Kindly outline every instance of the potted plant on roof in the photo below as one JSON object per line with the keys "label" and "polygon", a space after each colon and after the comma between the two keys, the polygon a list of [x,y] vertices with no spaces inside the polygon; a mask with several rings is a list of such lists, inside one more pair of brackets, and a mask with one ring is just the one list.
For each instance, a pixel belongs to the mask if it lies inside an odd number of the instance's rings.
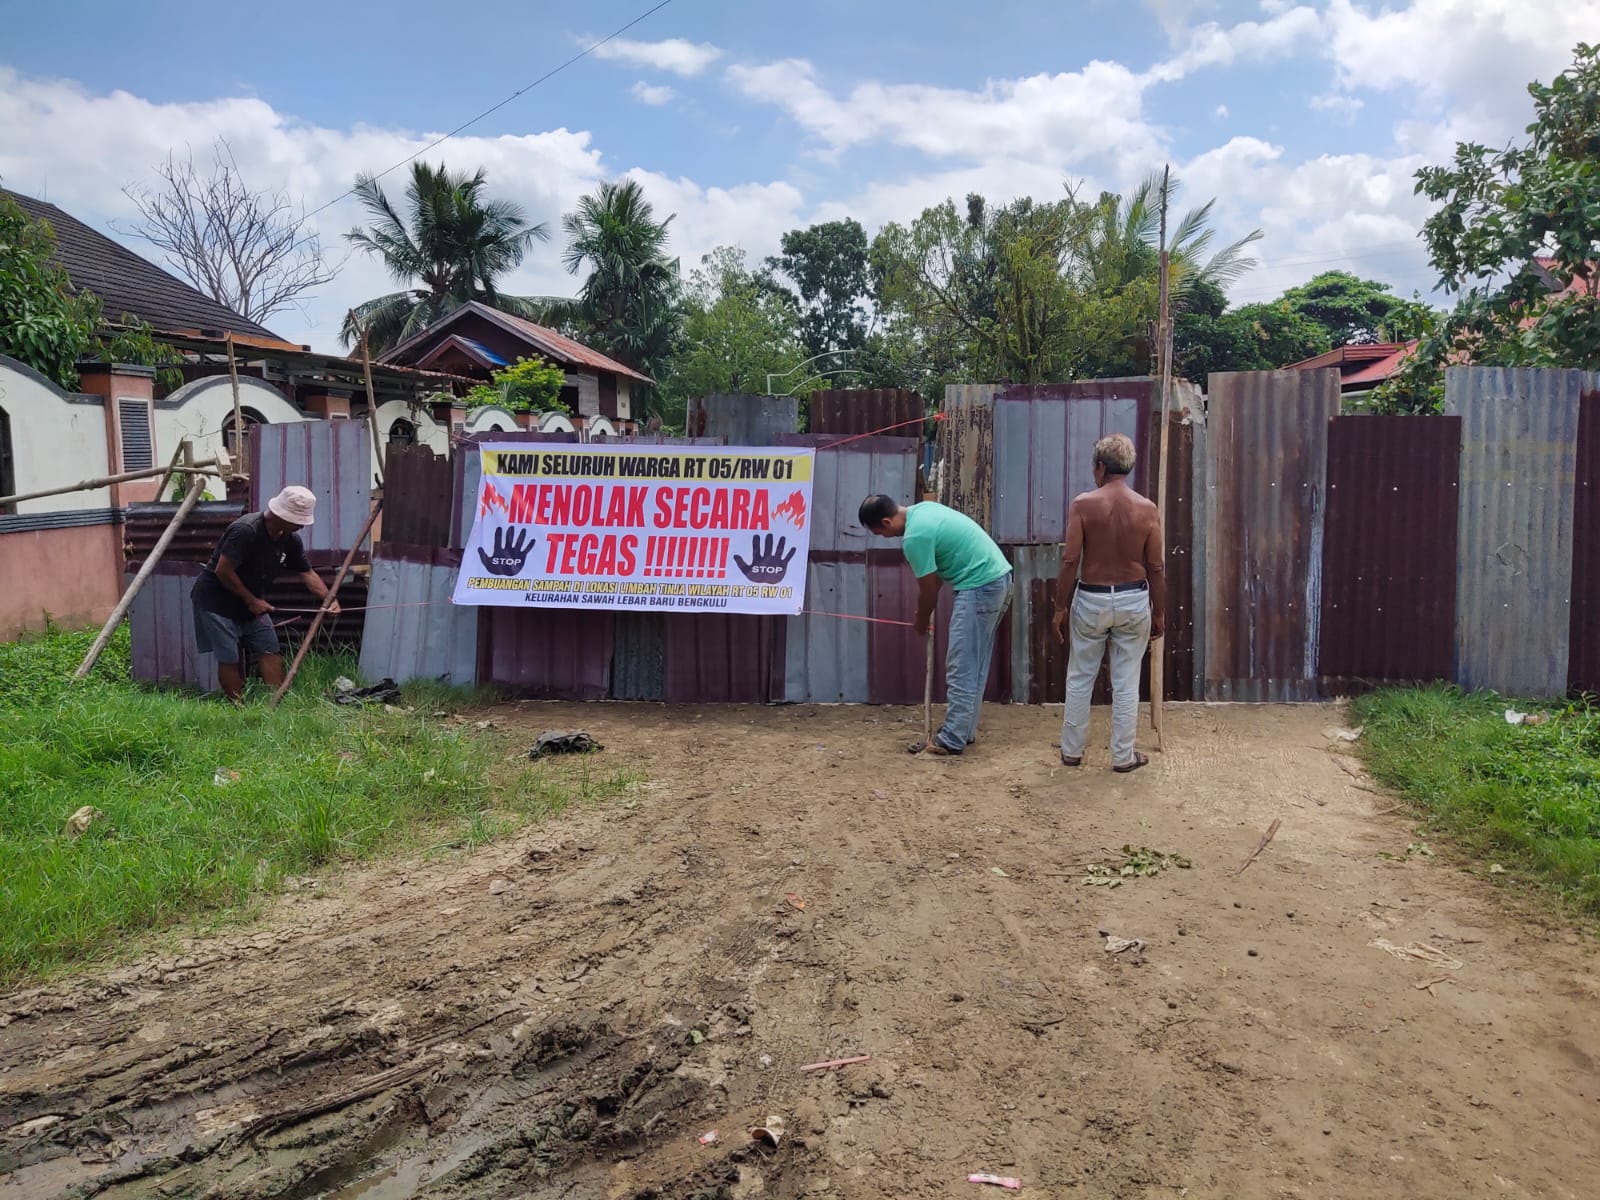
{"label": "potted plant on roof", "polygon": [[493,373],[490,383],[478,385],[471,390],[464,402],[469,409],[485,405],[499,405],[515,415],[519,425],[526,430],[536,429],[540,415],[550,411],[569,412],[568,408],[560,399],[560,393],[566,379],[562,369],[537,358],[519,358],[517,362]]}

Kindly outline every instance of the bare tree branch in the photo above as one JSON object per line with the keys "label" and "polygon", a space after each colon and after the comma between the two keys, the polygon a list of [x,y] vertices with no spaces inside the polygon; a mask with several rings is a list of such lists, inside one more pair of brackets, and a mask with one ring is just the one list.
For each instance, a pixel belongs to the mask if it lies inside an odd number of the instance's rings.
{"label": "bare tree branch", "polygon": [[162,250],[169,264],[198,290],[258,324],[278,311],[297,306],[302,294],[332,279],[336,269],[327,265],[318,234],[307,225],[303,208],[297,212],[285,190],[254,192],[247,187],[227,140],[219,138],[213,148],[213,162],[209,177],[197,170],[191,150],[181,161],[172,153],[156,170],[159,182],[152,187],[130,185],[123,190],[140,212],[141,219],[128,231]]}

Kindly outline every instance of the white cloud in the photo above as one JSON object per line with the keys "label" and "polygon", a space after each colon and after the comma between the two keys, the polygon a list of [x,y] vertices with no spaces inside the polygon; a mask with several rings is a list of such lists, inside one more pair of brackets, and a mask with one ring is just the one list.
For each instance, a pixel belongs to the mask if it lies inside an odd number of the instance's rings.
{"label": "white cloud", "polygon": [[[614,39],[596,48],[593,53],[595,57],[668,72],[687,77],[697,76],[722,56],[723,50],[710,43],[695,43],[682,39],[673,38],[654,42]],[[579,39],[586,42],[592,39]]]}
{"label": "white cloud", "polygon": [[641,102],[649,106],[658,107],[668,104],[676,97],[676,91],[669,86],[651,85],[639,80],[630,89],[632,95]]}
{"label": "white cloud", "polygon": [[[198,158],[208,154],[216,136],[227,138],[247,182],[259,188],[280,186],[313,209],[349,188],[358,172],[382,170],[424,147],[436,134],[361,126],[340,130],[302,123],[257,99],[244,98],[160,105],[122,91],[98,95],[74,83],[32,79],[0,66],[0,181],[13,190],[46,198],[80,219],[142,251],[148,249],[116,230],[137,214],[121,192],[125,184],[147,182],[170,148],[192,147]],[[559,265],[560,216],[601,180],[623,172],[608,167],[588,132],[559,129],[519,136],[455,137],[424,156],[459,169],[485,167],[492,194],[519,202],[531,220],[545,222],[552,234],[504,284],[509,293],[570,294],[575,282]],[[750,184],[728,189],[701,189],[688,180],[640,175],[658,212],[675,212],[672,246],[689,263],[719,243],[745,238],[773,241],[801,218],[802,199],[790,184]],[[342,315],[352,304],[396,288],[379,262],[361,254],[345,260],[335,279],[308,298],[304,310],[277,314],[266,323],[284,337],[335,352]],[[335,262],[347,256],[343,233],[364,222],[364,213],[347,196],[312,219]],[[392,197],[403,194],[407,167],[383,179]]]}
{"label": "white cloud", "polygon": [[1183,44],[1177,54],[1153,67],[1149,76],[1161,82],[1176,81],[1205,68],[1230,66],[1237,61],[1261,61],[1291,57],[1308,47],[1316,45],[1322,35],[1322,18],[1313,8],[1302,6],[1280,12],[1261,22],[1249,21],[1225,27],[1216,23],[1208,23],[1188,31],[1180,40]]}
{"label": "white cloud", "polygon": [[1213,113],[1214,118],[1219,120],[1226,119],[1230,116],[1230,110],[1226,104],[1219,104],[1216,108]]}
{"label": "white cloud", "polygon": [[1547,81],[1570,63],[1572,50],[1579,40],[1592,40],[1600,24],[1600,0],[1415,0],[1403,7],[1389,8],[1347,0],[1331,0],[1324,21],[1339,83],[1346,90],[1398,91],[1471,117],[1493,141],[1513,134],[1527,123],[1528,103],[1523,88],[1533,78]]}
{"label": "white cloud", "polygon": [[1353,120],[1365,106],[1365,102],[1358,97],[1338,92],[1330,92],[1310,98],[1309,106],[1312,110],[1331,114],[1335,118],[1348,122]]}
{"label": "white cloud", "polygon": [[758,66],[738,65],[728,68],[728,81],[745,96],[778,106],[833,152],[882,141],[911,148],[931,156],[982,159],[994,157],[1037,157],[1064,165],[1082,163],[1109,156],[1160,157],[1162,139],[1142,115],[1145,81],[1121,64],[1095,61],[1075,72],[993,81],[976,90],[905,84],[862,83],[837,96],[819,83],[815,67],[805,60],[791,59]]}

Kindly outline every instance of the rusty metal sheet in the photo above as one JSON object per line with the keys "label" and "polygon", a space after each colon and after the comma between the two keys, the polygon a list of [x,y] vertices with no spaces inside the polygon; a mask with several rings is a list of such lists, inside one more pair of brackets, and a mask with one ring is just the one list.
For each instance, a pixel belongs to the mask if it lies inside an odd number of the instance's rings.
{"label": "rusty metal sheet", "polygon": [[1600,391],[1585,391],[1581,399],[1575,471],[1574,512],[1568,686],[1574,692],[1600,693]]}
{"label": "rusty metal sheet", "polygon": [[[215,548],[230,524],[245,512],[244,504],[221,501],[199,503],[189,514],[164,553],[162,561],[204,563],[209,561]],[[167,528],[180,505],[173,503],[133,503],[126,508],[124,518],[124,545],[129,571],[136,571]]]}
{"label": "rusty metal sheet", "polygon": [[307,550],[337,556],[351,549],[370,512],[373,480],[371,443],[367,423],[347,420],[270,423],[254,427],[248,442],[251,511],[259,511],[284,486],[297,485],[309,488],[317,498],[314,524],[301,535]]}
{"label": "rusty metal sheet", "polygon": [[966,514],[986,530],[992,529],[995,460],[993,419],[995,395],[999,389],[994,385],[948,385],[938,435],[937,478],[931,483],[940,502]]}
{"label": "rusty metal sheet", "polygon": [[803,614],[787,620],[785,663],[784,699],[790,702],[863,703],[870,701],[869,668],[871,625],[864,619],[868,612],[868,573],[864,554],[837,561],[812,561],[809,565]]}
{"label": "rusty metal sheet", "polygon": [[195,646],[193,615],[190,592],[201,565],[191,562],[162,562],[133,601],[129,614],[131,645],[131,673],[134,680],[166,687],[192,687],[208,693],[218,691],[215,657],[198,653]]}
{"label": "rusty metal sheet", "polygon": [[[915,617],[918,583],[901,554],[877,552],[868,556],[868,614],[877,622],[904,622],[900,624],[873,623],[869,627],[868,693],[871,704],[919,705],[923,702],[926,644],[909,625]],[[984,699],[989,702],[1005,702],[1012,696],[1010,642],[1015,603],[998,628]],[[954,592],[947,587],[942,590],[934,624],[935,653],[934,702],[943,704],[946,700],[945,675],[949,623],[954,600]]]}
{"label": "rusty metal sheet", "polygon": [[402,683],[414,679],[432,680],[458,687],[470,687],[476,682],[478,608],[453,605],[450,599],[461,558],[458,553],[429,546],[424,562],[411,557],[388,557],[382,544],[372,562],[365,627],[361,639],[360,670],[369,683],[386,677]]}
{"label": "rusty metal sheet", "polygon": [[1451,679],[1453,669],[1461,419],[1449,416],[1344,416],[1330,423],[1327,453],[1327,498],[1318,671],[1325,694],[1349,694],[1382,682],[1420,682]]}
{"label": "rusty metal sheet", "polygon": [[[1168,419],[1168,451],[1170,458],[1163,509],[1164,551],[1167,588],[1167,625],[1163,648],[1163,699],[1179,702],[1203,697],[1202,650],[1203,621],[1197,598],[1204,595],[1205,526],[1196,502],[1203,486],[1198,471],[1204,452],[1206,428],[1198,404],[1187,410],[1176,402]],[[1159,468],[1159,413],[1150,413],[1144,458],[1147,465],[1141,490],[1154,488]]]}
{"label": "rusty metal sheet", "polygon": [[536,699],[597,700],[606,698],[610,687],[613,637],[612,614],[593,610],[486,606],[478,609],[478,647],[476,676],[480,684],[491,685],[511,695]]}
{"label": "rusty metal sheet", "polygon": [[926,405],[921,393],[907,389],[829,389],[811,392],[807,401],[809,431],[814,434],[857,435],[884,433],[921,438],[919,426],[926,418]]}
{"label": "rusty metal sheet", "polygon": [[448,546],[450,537],[455,469],[449,458],[437,455],[425,445],[407,447],[391,447],[385,459],[384,504],[378,541],[414,546]]}
{"label": "rusty metal sheet", "polygon": [[1578,422],[1581,393],[1600,387],[1600,375],[1578,371],[1457,367],[1446,371],[1446,412],[1462,418],[1454,677],[1460,685],[1521,696],[1548,697],[1564,694],[1568,683]]}
{"label": "rusty metal sheet", "polygon": [[1130,483],[1143,492],[1144,438],[1149,425],[1150,389],[1143,386],[1144,397],[1117,393],[1113,386],[1092,387],[1092,391],[1106,394],[1084,394],[1088,386],[1067,384],[1055,386],[1008,387],[998,392],[993,409],[994,466],[993,535],[999,541],[1015,544],[1064,541],[1068,507],[1073,497],[1094,488],[1092,455],[1095,443],[1104,436],[1119,432],[1131,438],[1141,453]]}
{"label": "rusty metal sheet", "polygon": [[668,703],[681,704],[779,702],[784,698],[785,652],[785,626],[788,618],[739,614],[665,614],[665,697]]}
{"label": "rusty metal sheet", "polygon": [[686,433],[695,438],[713,438],[734,446],[775,446],[782,435],[799,432],[798,399],[794,397],[747,394],[721,394],[690,400],[686,416]]}
{"label": "rusty metal sheet", "polygon": [[634,701],[664,701],[666,697],[665,670],[665,613],[620,611],[615,613],[610,693],[611,699]]}
{"label": "rusty metal sheet", "polygon": [[869,494],[882,493],[908,505],[921,499],[916,493],[918,439],[895,437],[869,437],[844,440],[835,435],[787,435],[777,445],[816,447],[812,494],[813,518],[810,546],[813,558],[839,553],[863,553],[869,550],[898,549],[900,540],[875,538],[857,522],[860,504]]}
{"label": "rusty metal sheet", "polygon": [[1305,701],[1317,697],[1316,659],[1319,637],[1327,430],[1339,410],[1338,372],[1328,369],[1214,374],[1210,377],[1208,427],[1210,467],[1209,568],[1207,583],[1206,699],[1247,701]]}

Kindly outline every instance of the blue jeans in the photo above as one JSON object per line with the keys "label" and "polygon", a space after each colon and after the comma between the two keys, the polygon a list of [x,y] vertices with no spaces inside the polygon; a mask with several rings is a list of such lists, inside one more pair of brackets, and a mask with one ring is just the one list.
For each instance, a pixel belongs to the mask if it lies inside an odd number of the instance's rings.
{"label": "blue jeans", "polygon": [[1075,593],[1070,620],[1070,645],[1061,746],[1062,755],[1081,760],[1085,751],[1094,685],[1109,645],[1112,694],[1112,766],[1125,766],[1134,760],[1137,729],[1140,667],[1150,640],[1152,620],[1148,590],[1127,591],[1111,594],[1080,591]]}
{"label": "blue jeans", "polygon": [[976,737],[982,700],[989,673],[997,629],[1012,600],[1012,574],[1008,571],[1004,576],[980,587],[956,592],[949,632],[947,664],[947,709],[944,723],[933,737],[947,751],[959,755]]}

